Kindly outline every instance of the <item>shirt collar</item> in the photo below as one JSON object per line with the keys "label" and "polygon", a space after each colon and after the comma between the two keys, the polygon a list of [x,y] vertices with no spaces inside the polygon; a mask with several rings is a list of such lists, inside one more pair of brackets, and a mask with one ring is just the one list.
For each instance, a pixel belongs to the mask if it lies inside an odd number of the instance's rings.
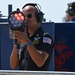
{"label": "shirt collar", "polygon": [[70,21],[75,21],[75,18],[74,18]]}
{"label": "shirt collar", "polygon": [[[40,26],[36,31],[31,37],[36,36],[42,35],[40,34],[43,33],[43,28]],[[30,36],[30,35],[28,31],[27,32],[29,38]]]}

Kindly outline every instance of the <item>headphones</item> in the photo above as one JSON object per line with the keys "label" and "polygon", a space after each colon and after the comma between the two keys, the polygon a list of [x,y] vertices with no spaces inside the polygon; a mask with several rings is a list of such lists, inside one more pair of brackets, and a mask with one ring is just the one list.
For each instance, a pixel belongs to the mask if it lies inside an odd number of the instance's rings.
{"label": "headphones", "polygon": [[68,12],[70,16],[74,16],[75,14],[75,10],[71,7],[69,7],[67,11]]}
{"label": "headphones", "polygon": [[44,19],[43,15],[45,14],[40,10],[41,9],[37,6],[39,5],[40,6],[39,4],[33,3],[29,3],[25,4],[22,8],[23,9],[25,7],[30,5],[31,6],[35,7],[36,11],[36,19],[38,23],[42,22]]}
{"label": "headphones", "polygon": [[75,5],[72,5],[75,3],[69,3],[68,6],[67,12],[68,12],[70,16],[74,16],[75,14]]}

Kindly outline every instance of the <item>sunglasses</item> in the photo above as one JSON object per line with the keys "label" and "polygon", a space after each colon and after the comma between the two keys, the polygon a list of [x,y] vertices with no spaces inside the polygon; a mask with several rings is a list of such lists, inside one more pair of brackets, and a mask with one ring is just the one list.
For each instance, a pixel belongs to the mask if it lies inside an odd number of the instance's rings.
{"label": "sunglasses", "polygon": [[30,14],[25,15],[25,17],[30,18],[32,18],[33,14],[29,13]]}

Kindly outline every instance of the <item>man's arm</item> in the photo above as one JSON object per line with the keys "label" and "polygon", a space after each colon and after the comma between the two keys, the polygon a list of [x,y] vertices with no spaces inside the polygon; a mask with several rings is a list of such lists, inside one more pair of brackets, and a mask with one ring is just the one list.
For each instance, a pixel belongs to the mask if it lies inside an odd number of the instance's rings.
{"label": "man's arm", "polygon": [[36,64],[39,68],[40,67],[43,66],[45,62],[49,55],[48,54],[48,53],[42,50],[40,50],[40,51],[35,48],[33,44],[32,46],[27,47],[27,51],[28,51],[32,59]]}
{"label": "man's arm", "polygon": [[18,68],[17,67],[19,64],[19,60],[18,53],[18,49],[17,49],[15,44],[14,44],[12,52],[10,58],[10,65],[12,69]]}

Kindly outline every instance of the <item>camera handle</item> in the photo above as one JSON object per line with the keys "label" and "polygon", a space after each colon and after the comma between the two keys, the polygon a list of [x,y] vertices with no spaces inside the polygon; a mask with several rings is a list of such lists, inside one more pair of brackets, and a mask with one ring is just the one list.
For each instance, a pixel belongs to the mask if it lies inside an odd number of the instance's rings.
{"label": "camera handle", "polygon": [[20,45],[21,44],[17,43],[17,39],[14,39],[14,44],[16,44],[18,50],[19,48],[20,50]]}

